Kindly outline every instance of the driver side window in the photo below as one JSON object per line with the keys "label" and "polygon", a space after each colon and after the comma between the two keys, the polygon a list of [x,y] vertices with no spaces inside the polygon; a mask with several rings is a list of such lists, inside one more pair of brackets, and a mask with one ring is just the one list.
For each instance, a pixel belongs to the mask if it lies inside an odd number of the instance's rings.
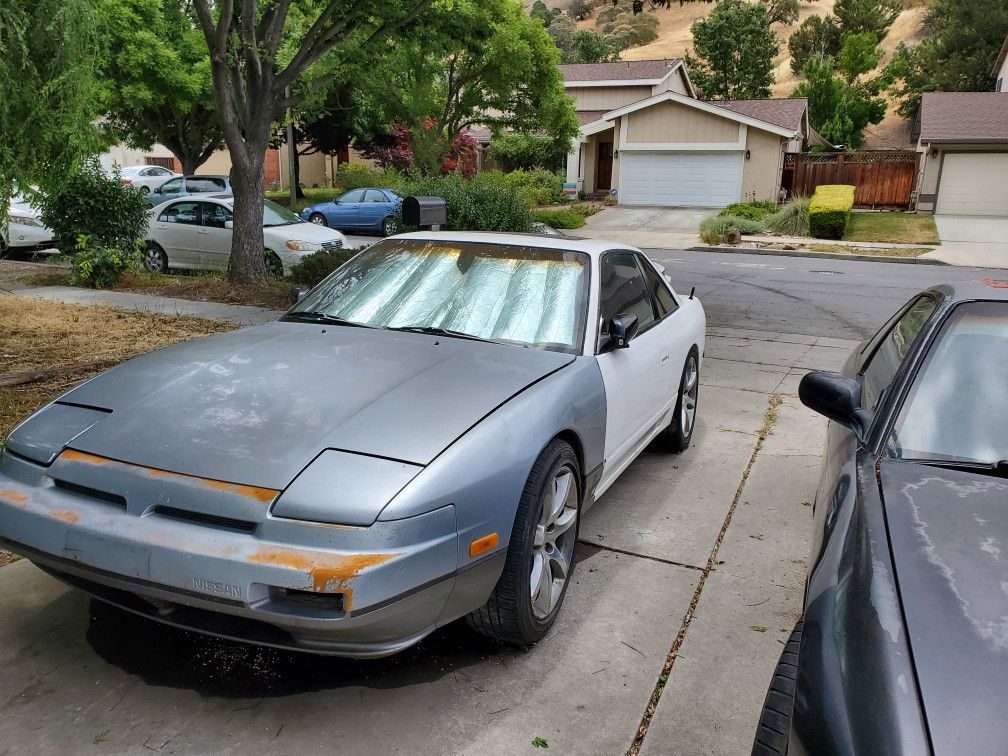
{"label": "driver side window", "polygon": [[656,319],[646,283],[633,252],[613,252],[603,256],[600,262],[600,334],[607,336],[609,332],[609,323],[614,316],[625,313],[636,314],[638,321],[638,330],[642,331]]}
{"label": "driver side window", "polygon": [[362,201],[364,194],[364,190],[360,189],[348,192],[338,199],[342,203],[358,203]]}
{"label": "driver side window", "polygon": [[932,297],[922,296],[915,301],[899,319],[878,345],[874,353],[862,370],[862,408],[875,409],[884,393],[890,386],[902,362],[910,350],[925,324],[939,304]]}

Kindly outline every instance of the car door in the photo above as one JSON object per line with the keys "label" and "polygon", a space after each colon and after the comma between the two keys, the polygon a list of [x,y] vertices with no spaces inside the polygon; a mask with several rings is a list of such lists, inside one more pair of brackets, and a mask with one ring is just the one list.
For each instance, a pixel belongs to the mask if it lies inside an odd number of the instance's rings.
{"label": "car door", "polygon": [[232,221],[233,213],[227,206],[213,202],[200,202],[201,227],[199,231],[199,267],[211,270],[226,270],[230,256],[232,237],[232,231],[227,222]]}
{"label": "car door", "polygon": [[176,177],[165,182],[158,187],[156,191],[152,191],[149,196],[151,202],[155,205],[165,201],[179,197],[183,191],[183,177]]}
{"label": "car door", "polygon": [[378,189],[366,189],[359,211],[359,224],[361,228],[375,229],[380,228],[381,224],[390,211],[390,203],[384,192]]}
{"label": "car door", "polygon": [[350,229],[359,227],[359,213],[365,190],[360,188],[346,193],[333,202],[327,215],[327,223],[332,227],[338,229]]}
{"label": "car door", "polygon": [[[647,442],[661,419],[666,408],[670,354],[657,318],[647,283],[635,252],[619,250],[605,253],[599,261],[599,339],[597,357],[605,388],[607,407],[605,442],[605,468],[600,486],[603,490],[630,462]],[[626,348],[610,348],[609,326],[613,316],[630,312],[638,317],[638,331]]]}
{"label": "car door", "polygon": [[155,241],[164,249],[168,257],[169,265],[179,267],[198,267],[201,224],[199,203],[185,200],[171,203],[161,212],[155,224]]}

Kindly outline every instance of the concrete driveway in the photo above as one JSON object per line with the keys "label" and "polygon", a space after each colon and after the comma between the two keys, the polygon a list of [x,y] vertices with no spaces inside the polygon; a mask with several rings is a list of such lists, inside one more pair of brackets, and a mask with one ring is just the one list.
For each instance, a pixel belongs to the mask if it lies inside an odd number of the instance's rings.
{"label": "concrete driveway", "polygon": [[935,224],[942,245],[925,256],[954,264],[990,267],[1008,267],[1008,217],[957,216],[949,215],[935,215]]}
{"label": "concrete driveway", "polygon": [[678,248],[694,246],[699,243],[698,234],[699,225],[705,219],[719,212],[720,208],[656,208],[616,206],[606,208],[586,220],[586,225],[574,233],[578,235],[604,238],[643,248]]}
{"label": "concrete driveway", "polygon": [[180,753],[340,751],[350,753],[537,753],[532,740],[542,737],[553,754],[622,754],[633,748],[648,754],[747,753],[773,667],[800,611],[811,516],[825,422],[800,405],[796,395],[799,378],[808,368],[836,369],[854,343],[819,337],[711,328],[702,372],[698,424],[692,448],[679,456],[645,452],[582,522],[577,567],[562,613],[550,636],[531,649],[500,648],[455,622],[401,655],[380,661],[350,661],[256,648],[179,631],[121,613],[51,578],[23,559],[0,570],[0,753]]}

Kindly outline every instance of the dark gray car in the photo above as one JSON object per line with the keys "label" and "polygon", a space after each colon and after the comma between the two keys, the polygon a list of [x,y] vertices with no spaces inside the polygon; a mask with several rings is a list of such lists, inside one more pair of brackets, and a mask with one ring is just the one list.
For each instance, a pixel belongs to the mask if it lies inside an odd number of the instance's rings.
{"label": "dark gray car", "polygon": [[231,194],[232,190],[228,176],[216,175],[189,175],[173,177],[148,193],[148,199],[153,207],[166,201],[180,197],[196,194],[202,195],[219,194]]}
{"label": "dark gray car", "polygon": [[852,354],[841,373],[810,373],[799,386],[802,403],[830,418],[821,480],[815,501],[813,535],[804,613],[776,668],[756,735],[753,754],[1003,753],[1008,743],[1008,484],[1008,282],[986,281],[929,289],[910,301],[875,337]]}

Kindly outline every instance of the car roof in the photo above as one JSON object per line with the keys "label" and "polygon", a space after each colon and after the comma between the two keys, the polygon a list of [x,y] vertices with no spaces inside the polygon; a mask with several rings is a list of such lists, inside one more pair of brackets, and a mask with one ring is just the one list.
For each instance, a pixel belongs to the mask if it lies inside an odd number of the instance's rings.
{"label": "car roof", "polygon": [[581,252],[596,257],[607,251],[616,249],[636,251],[640,250],[627,244],[606,239],[559,236],[543,236],[531,234],[491,232],[414,232],[400,235],[394,238],[403,238],[430,241],[455,242],[472,242],[516,246],[533,247]]}
{"label": "car roof", "polygon": [[1008,301],[1008,277],[1002,279],[993,274],[990,278],[980,278],[968,281],[952,282],[936,286],[929,290],[940,295],[952,304],[965,301],[982,300]]}
{"label": "car roof", "polygon": [[376,190],[385,192],[389,192],[398,196],[398,192],[394,189],[388,187],[368,186],[364,186],[360,187],[355,187],[352,189],[343,192],[343,194],[349,193],[350,191],[365,190]]}

